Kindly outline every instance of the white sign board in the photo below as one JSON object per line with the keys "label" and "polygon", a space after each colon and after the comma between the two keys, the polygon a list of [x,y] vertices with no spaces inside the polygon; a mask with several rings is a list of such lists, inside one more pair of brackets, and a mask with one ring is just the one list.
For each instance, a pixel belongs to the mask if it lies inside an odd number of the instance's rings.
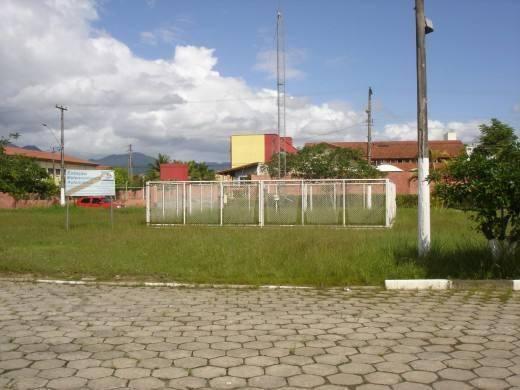
{"label": "white sign board", "polygon": [[113,170],[81,170],[67,169],[65,173],[65,188],[66,196],[78,197],[83,196],[115,196],[115,175]]}

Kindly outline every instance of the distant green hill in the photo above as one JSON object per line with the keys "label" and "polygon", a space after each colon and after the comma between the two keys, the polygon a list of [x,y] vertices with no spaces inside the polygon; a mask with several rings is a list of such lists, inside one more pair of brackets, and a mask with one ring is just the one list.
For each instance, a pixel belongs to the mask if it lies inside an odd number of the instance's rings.
{"label": "distant green hill", "polygon": [[[150,156],[138,152],[134,152],[132,156],[133,162],[133,169],[135,174],[139,174],[144,173],[148,170],[150,164],[153,164],[154,158]],[[128,163],[128,154],[114,154],[98,159],[92,159],[90,160],[99,164],[114,167],[121,167],[126,168]],[[223,162],[206,162],[209,168],[217,171],[229,168],[231,163]]]}
{"label": "distant green hill", "polygon": [[[154,158],[139,152],[134,152],[132,155],[133,166],[133,170],[135,174],[139,174],[144,173],[148,170],[150,164],[154,163]],[[92,159],[90,160],[99,164],[114,167],[121,167],[126,168],[128,165],[128,154],[114,154],[98,159]]]}

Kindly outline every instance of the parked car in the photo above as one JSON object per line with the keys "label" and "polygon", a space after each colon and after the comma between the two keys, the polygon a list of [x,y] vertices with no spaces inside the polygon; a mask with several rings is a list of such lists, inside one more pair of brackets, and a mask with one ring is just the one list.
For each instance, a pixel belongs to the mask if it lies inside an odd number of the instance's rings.
{"label": "parked car", "polygon": [[125,206],[122,203],[117,201],[113,201],[113,199],[109,197],[97,196],[90,196],[88,197],[81,197],[77,198],[75,203],[77,207],[96,208],[110,208],[111,202],[113,202],[113,208],[121,208]]}

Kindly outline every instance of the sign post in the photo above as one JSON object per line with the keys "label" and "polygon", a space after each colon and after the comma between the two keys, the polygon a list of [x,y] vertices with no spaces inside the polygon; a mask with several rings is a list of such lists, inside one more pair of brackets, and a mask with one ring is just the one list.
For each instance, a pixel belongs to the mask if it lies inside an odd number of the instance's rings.
{"label": "sign post", "polygon": [[[79,170],[67,169],[65,173],[65,194],[67,198],[74,197],[86,197],[91,196],[96,197],[103,196],[110,197],[110,211],[111,225],[113,228],[113,203],[115,199],[115,175],[113,170]],[[67,201],[66,224],[66,229],[69,230],[69,212],[68,203]]]}

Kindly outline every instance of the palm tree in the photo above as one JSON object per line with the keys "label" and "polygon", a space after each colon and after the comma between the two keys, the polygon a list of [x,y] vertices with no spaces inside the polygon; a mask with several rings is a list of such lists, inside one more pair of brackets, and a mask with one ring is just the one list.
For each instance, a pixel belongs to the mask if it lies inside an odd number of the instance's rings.
{"label": "palm tree", "polygon": [[154,161],[153,163],[149,164],[149,168],[146,174],[147,181],[148,180],[157,180],[160,176],[160,166],[161,164],[165,164],[171,162],[171,160],[169,156],[168,155],[159,153],[157,157]]}

